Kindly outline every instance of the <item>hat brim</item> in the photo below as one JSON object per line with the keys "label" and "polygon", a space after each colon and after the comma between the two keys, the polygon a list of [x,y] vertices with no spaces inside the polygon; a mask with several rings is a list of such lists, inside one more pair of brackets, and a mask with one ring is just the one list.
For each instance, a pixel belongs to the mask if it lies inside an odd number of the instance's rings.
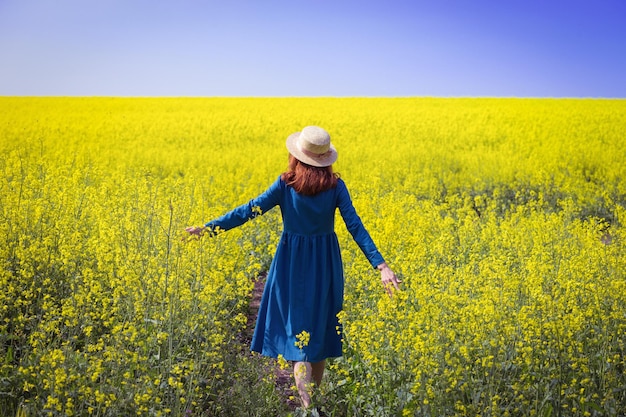
{"label": "hat brim", "polygon": [[320,156],[311,156],[304,153],[300,150],[297,144],[301,132],[296,132],[289,136],[286,141],[286,146],[290,154],[303,163],[317,167],[326,167],[332,165],[337,159],[338,155],[335,147],[331,144],[328,152]]}

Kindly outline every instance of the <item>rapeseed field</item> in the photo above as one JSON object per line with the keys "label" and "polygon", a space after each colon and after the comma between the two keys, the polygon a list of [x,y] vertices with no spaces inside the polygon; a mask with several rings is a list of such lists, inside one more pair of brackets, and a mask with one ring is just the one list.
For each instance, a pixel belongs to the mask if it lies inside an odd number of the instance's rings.
{"label": "rapeseed field", "polygon": [[247,311],[254,280],[268,268],[281,230],[278,208],[230,232],[199,241],[182,241],[184,227],[205,222],[258,195],[287,167],[286,136],[308,125],[320,125],[329,131],[340,155],[335,167],[347,184],[359,214],[389,264],[403,280],[402,290],[390,298],[338,218],[337,227],[346,273],[345,305],[340,317],[344,340],[344,357],[331,361],[317,400],[329,416],[617,416],[626,415],[626,101],[569,99],[305,98],[4,98],[0,98],[0,383],[0,416],[276,416],[290,411],[275,385],[274,362],[248,353]]}

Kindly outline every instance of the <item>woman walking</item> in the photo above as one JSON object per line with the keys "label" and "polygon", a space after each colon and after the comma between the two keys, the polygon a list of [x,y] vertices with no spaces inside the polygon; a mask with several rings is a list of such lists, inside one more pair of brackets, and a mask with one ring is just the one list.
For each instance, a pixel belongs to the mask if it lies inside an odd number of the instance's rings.
{"label": "woman walking", "polygon": [[294,376],[303,406],[310,407],[312,380],[317,386],[321,383],[327,358],[342,356],[342,347],[337,315],[342,309],[344,286],[343,266],[337,237],[334,230],[335,213],[338,209],[350,233],[372,266],[380,271],[383,286],[389,294],[398,289],[400,282],[384,260],[356,212],[345,184],[331,168],[337,157],[337,152],[325,130],[316,126],[309,126],[287,137],[286,143],[289,154],[289,167],[264,193],[203,226],[188,227],[186,231],[192,235],[215,234],[238,226],[276,206],[280,207],[283,223],[283,231],[267,277],[250,350],[275,358],[281,355],[287,360],[294,362]]}

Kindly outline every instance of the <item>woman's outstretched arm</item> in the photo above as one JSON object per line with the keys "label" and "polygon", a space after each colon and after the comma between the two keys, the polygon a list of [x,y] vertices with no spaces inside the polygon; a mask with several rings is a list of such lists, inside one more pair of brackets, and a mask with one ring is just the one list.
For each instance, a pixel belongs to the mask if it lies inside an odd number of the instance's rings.
{"label": "woman's outstretched arm", "polygon": [[277,179],[267,190],[257,197],[244,204],[239,206],[216,219],[208,222],[201,226],[190,226],[184,230],[192,237],[201,237],[206,234],[212,236],[220,232],[229,230],[239,226],[256,217],[265,213],[275,206],[279,204],[280,194],[280,179]]}

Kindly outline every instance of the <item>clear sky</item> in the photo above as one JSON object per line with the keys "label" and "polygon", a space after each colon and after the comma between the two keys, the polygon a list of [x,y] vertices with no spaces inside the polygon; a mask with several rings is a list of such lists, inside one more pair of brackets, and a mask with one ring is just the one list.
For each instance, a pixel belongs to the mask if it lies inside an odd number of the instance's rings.
{"label": "clear sky", "polygon": [[113,96],[335,96],[611,97],[626,98],[626,0],[255,0],[0,0],[0,95]]}

